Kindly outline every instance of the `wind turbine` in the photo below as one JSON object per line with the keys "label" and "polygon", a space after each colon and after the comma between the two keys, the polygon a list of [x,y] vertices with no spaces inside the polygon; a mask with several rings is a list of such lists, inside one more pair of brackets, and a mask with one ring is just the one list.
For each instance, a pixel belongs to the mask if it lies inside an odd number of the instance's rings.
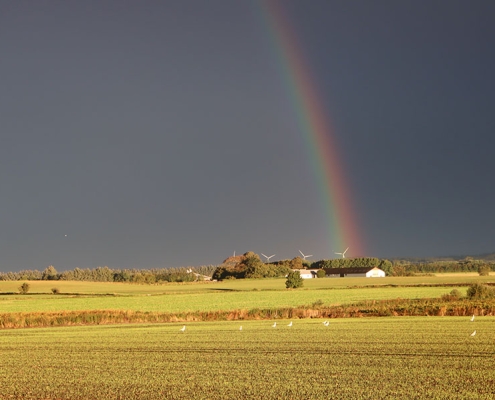
{"label": "wind turbine", "polygon": [[306,260],[307,257],[312,257],[312,255],[304,255],[304,254],[300,249],[299,251],[302,256],[303,256],[303,260]]}
{"label": "wind turbine", "polygon": [[342,255],[342,258],[345,258],[345,253],[348,251],[349,247],[347,247],[345,251],[341,253],[339,252],[334,253],[337,254]]}
{"label": "wind turbine", "polygon": [[262,253],[261,253],[263,257],[265,257],[267,261],[267,263],[269,263],[271,258],[275,256],[275,254],[271,255],[272,256],[267,256]]}

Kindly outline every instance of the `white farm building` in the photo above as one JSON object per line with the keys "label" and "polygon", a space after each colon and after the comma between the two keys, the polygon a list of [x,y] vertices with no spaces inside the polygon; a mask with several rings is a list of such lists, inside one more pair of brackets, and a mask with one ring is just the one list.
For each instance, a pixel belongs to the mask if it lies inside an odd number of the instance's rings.
{"label": "white farm building", "polygon": [[300,269],[293,269],[293,271],[299,271],[300,275],[302,279],[310,279],[318,277],[316,275],[318,270],[312,269],[314,270]]}
{"label": "white farm building", "polygon": [[373,277],[385,277],[385,272],[377,267],[352,267],[348,268],[323,268],[325,272],[326,277]]}

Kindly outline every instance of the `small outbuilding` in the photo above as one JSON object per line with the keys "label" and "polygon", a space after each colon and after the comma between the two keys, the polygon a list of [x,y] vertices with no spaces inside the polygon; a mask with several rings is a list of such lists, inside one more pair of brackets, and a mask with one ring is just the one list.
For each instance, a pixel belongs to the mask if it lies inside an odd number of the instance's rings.
{"label": "small outbuilding", "polygon": [[377,267],[350,267],[348,268],[323,268],[325,272],[326,277],[385,277],[385,272]]}
{"label": "small outbuilding", "polygon": [[302,279],[309,279],[316,278],[317,270],[298,269],[293,269],[293,271],[299,271],[300,275]]}

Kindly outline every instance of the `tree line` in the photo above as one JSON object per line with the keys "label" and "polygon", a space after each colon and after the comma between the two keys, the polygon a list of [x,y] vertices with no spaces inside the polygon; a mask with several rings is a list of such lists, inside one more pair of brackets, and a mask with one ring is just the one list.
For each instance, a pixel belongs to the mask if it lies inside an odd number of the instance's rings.
{"label": "tree line", "polygon": [[390,271],[390,275],[399,276],[412,276],[420,274],[439,273],[448,273],[475,272],[482,274],[487,274],[491,271],[495,271],[495,261],[476,260],[467,258],[463,260],[434,261],[428,262],[412,262],[401,260],[394,260]]}
{"label": "tree line", "polygon": [[153,269],[112,269],[106,266],[92,269],[87,268],[85,269],[78,268],[58,273],[54,266],[48,266],[44,271],[34,270],[25,270],[17,272],[0,272],[0,280],[9,281],[28,280],[32,281],[43,280],[78,281],[109,282],[121,282],[144,283],[151,284],[165,282],[191,282],[204,279],[206,277],[211,277],[217,266],[209,265],[209,266]]}
{"label": "tree line", "polygon": [[412,262],[405,260],[390,260],[371,257],[355,258],[344,258],[321,260],[313,262],[298,257],[265,263],[261,260],[259,255],[253,252],[248,252],[242,255],[230,257],[217,266],[212,265],[196,267],[162,268],[152,269],[112,269],[106,266],[92,269],[84,269],[78,268],[58,273],[54,266],[49,266],[44,271],[34,270],[25,270],[17,272],[0,272],[0,280],[8,281],[31,280],[49,280],[146,283],[150,284],[164,282],[191,282],[211,277],[216,280],[233,279],[279,277],[286,277],[293,269],[310,269],[319,270],[327,268],[378,267],[384,271],[389,276],[410,276],[434,273],[476,272],[484,275],[495,270],[495,261],[476,260],[470,259],[458,260],[422,262]]}

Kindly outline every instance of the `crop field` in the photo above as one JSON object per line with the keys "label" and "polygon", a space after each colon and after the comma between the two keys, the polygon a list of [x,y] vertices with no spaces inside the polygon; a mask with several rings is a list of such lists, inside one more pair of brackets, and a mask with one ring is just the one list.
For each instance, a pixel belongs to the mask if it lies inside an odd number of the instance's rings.
{"label": "crop field", "polygon": [[[206,311],[261,308],[292,307],[311,304],[320,300],[327,305],[334,305],[364,300],[437,297],[449,292],[453,288],[425,287],[408,287],[404,288],[368,288],[302,291],[304,290],[256,291],[215,291],[199,293],[179,293],[167,295],[103,296],[60,296],[54,295],[38,296],[23,295],[9,296],[0,296],[0,312],[55,311],[105,310],[158,311],[167,312]],[[465,292],[466,288],[457,288]]]}
{"label": "crop field", "polygon": [[[180,331],[182,324],[97,326],[9,330],[0,331],[0,399],[229,399],[382,399],[386,398],[491,399],[495,396],[495,317],[479,317],[472,323],[465,317],[388,317],[357,319],[331,319],[328,327],[316,319],[294,320],[291,328],[288,321],[277,320],[277,328],[272,327],[273,321],[242,321],[242,331],[239,322],[205,322],[186,325],[185,333]],[[477,335],[469,336],[476,329]]]}
{"label": "crop field", "polygon": [[[51,288],[58,288],[60,293],[101,294],[133,295],[162,294],[220,291],[280,290],[285,289],[285,278],[255,279],[227,280],[220,282],[187,283],[141,284],[106,282],[62,281],[29,281],[31,288],[29,293],[36,294],[51,294]],[[375,278],[330,278],[305,280],[303,288],[297,290],[331,289],[360,287],[393,286],[406,286],[471,284],[477,282],[488,282],[495,283],[495,275],[481,276],[466,273],[433,275],[431,276],[395,277]],[[23,281],[0,281],[0,293],[17,293],[19,287]]]}
{"label": "crop field", "polygon": [[[371,279],[363,278],[317,279],[305,281],[303,288],[295,290],[285,290],[284,279],[248,280],[230,281],[195,284],[142,285],[118,283],[43,281],[30,282],[31,290],[27,295],[14,294],[0,295],[0,313],[59,311],[103,310],[130,310],[135,311],[184,312],[263,308],[290,307],[309,305],[318,302],[328,305],[348,304],[359,301],[371,300],[437,298],[455,288],[465,294],[466,286],[430,286],[464,284],[471,282],[491,282],[494,277],[451,277],[423,277]],[[15,293],[21,283],[17,282],[0,282],[0,293]],[[59,288],[62,294],[58,295],[49,294],[53,286]],[[75,292],[79,295],[68,295]]]}

